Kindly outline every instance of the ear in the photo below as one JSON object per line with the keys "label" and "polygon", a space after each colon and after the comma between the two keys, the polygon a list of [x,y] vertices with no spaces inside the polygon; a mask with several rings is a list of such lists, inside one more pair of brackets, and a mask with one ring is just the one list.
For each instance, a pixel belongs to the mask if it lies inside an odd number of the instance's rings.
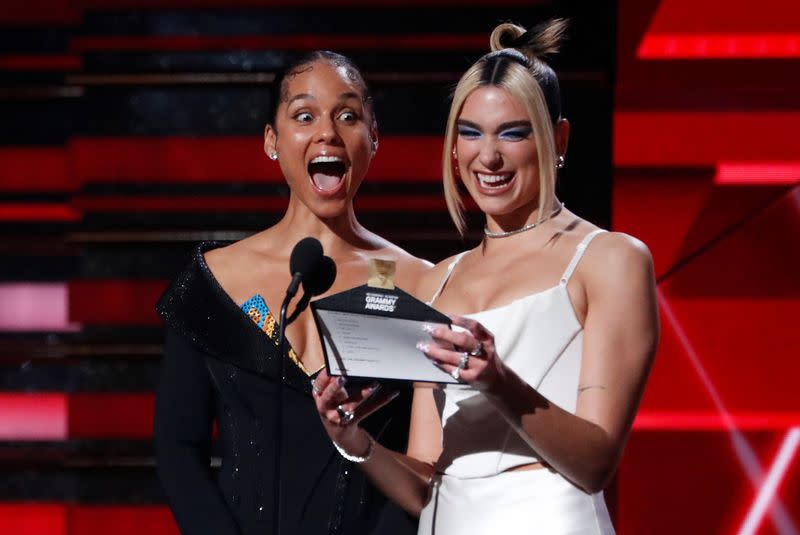
{"label": "ear", "polygon": [[560,118],[554,126],[554,135],[557,155],[565,156],[567,151],[570,129],[570,124],[568,120],[564,118]]}
{"label": "ear", "polygon": [[277,133],[271,124],[266,124],[264,132],[264,152],[269,156],[272,154],[277,152]]}
{"label": "ear", "polygon": [[371,157],[374,158],[377,152],[379,144],[378,130],[376,121],[373,120],[370,130],[370,137],[372,144],[372,150]]}

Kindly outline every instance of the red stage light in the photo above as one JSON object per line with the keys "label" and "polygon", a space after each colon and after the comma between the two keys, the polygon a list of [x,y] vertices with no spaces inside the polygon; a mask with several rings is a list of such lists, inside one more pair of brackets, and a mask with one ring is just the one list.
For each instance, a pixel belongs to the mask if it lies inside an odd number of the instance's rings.
{"label": "red stage light", "polygon": [[50,503],[0,503],[0,518],[2,518],[2,525],[3,533],[18,535],[67,535],[66,523],[67,509],[66,504]]}
{"label": "red stage light", "polygon": [[654,33],[645,35],[637,51],[637,59],[650,60],[718,60],[725,59],[800,58],[800,33],[746,33],[724,34],[688,34],[682,33],[666,34]]}
{"label": "red stage light", "polygon": [[800,162],[718,162],[714,182],[718,184],[735,185],[750,184],[755,185],[792,185],[800,182]]}
{"label": "red stage light", "polygon": [[[68,439],[68,408],[67,395],[62,393],[0,393],[0,440],[9,441],[55,441]],[[9,533],[19,533],[14,530],[9,530]]]}
{"label": "red stage light", "polygon": [[800,445],[800,427],[795,427],[788,431],[782,443],[779,451],[764,481],[761,485],[754,501],[747,514],[737,535],[752,535],[756,533],[766,513],[772,505],[779,487],[785,476]]}

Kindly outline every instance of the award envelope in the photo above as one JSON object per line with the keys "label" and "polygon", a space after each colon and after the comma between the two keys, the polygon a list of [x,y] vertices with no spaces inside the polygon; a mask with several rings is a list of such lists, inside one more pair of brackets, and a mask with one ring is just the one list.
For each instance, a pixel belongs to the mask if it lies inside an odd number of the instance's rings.
{"label": "award envelope", "polygon": [[429,340],[431,336],[422,329],[424,324],[449,326],[451,322],[448,317],[398,288],[387,289],[364,285],[311,302],[310,306],[319,332],[328,373],[333,376],[344,375],[348,377],[440,383],[457,383],[450,375],[434,365],[415,345],[421,340]]}

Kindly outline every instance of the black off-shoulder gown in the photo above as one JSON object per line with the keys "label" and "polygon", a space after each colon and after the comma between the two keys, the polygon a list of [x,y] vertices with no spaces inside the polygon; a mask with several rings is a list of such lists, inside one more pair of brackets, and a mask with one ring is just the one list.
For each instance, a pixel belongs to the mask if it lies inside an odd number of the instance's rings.
{"label": "black off-shoulder gown", "polygon": [[[180,530],[184,535],[263,535],[271,533],[273,522],[276,390],[282,380],[283,429],[281,455],[282,504],[282,535],[309,534],[353,534],[410,535],[416,532],[415,522],[373,487],[357,467],[337,454],[321,424],[311,394],[309,377],[285,355],[282,366],[275,339],[268,336],[232,301],[214,278],[204,260],[203,253],[221,244],[203,243],[194,250],[190,263],[162,296],[156,307],[167,326],[162,373],[156,399],[155,432],[158,472]],[[402,451],[407,437],[410,393],[406,393],[364,421],[364,426],[385,446]],[[217,421],[221,466],[215,471],[210,466],[213,421]]]}

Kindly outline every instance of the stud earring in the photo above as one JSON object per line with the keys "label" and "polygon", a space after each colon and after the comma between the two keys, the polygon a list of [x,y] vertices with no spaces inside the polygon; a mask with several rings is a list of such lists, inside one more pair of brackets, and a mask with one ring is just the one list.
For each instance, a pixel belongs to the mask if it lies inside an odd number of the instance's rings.
{"label": "stud earring", "polygon": [[276,151],[272,151],[269,155],[269,158],[274,161],[278,159],[278,155]]}
{"label": "stud earring", "polygon": [[565,163],[565,158],[563,155],[559,155],[557,159],[556,167],[557,169],[561,169],[564,167]]}

